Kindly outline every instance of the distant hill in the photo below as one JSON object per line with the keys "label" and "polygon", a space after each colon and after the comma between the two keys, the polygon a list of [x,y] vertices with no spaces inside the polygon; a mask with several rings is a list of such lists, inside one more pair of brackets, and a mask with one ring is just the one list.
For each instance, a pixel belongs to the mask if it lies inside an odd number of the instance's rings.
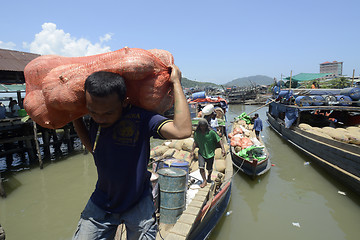
{"label": "distant hill", "polygon": [[213,87],[220,87],[220,86],[214,83],[208,82],[201,82],[190,80],[186,78],[182,78],[181,81],[181,85],[185,88],[194,88]]}
{"label": "distant hill", "polygon": [[201,88],[199,89],[206,87],[216,87],[221,88],[221,85],[226,86],[237,86],[241,87],[250,86],[252,85],[252,83],[259,85],[269,85],[273,83],[274,82],[273,78],[267,76],[261,75],[255,75],[257,76],[252,76],[240,78],[235,79],[227,83],[223,84],[217,84],[209,82],[200,82],[192,80],[186,78],[182,78],[181,83],[184,88]]}
{"label": "distant hill", "polygon": [[253,83],[259,85],[269,85],[273,83],[274,82],[273,78],[267,76],[261,75],[255,75],[257,76],[252,76],[240,78],[235,79],[225,84],[225,86],[241,86],[239,87],[247,86],[251,86],[252,84]]}

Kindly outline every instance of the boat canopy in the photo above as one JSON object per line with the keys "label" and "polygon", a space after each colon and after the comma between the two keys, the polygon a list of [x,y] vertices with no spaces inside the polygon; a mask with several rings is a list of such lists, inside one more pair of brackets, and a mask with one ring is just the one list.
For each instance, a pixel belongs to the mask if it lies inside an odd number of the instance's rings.
{"label": "boat canopy", "polygon": [[303,106],[303,107],[296,105],[287,105],[276,102],[271,102],[269,108],[269,113],[273,116],[278,117],[282,114],[286,114],[284,119],[285,123],[285,127],[288,128],[293,124],[298,117],[299,113],[305,111],[325,110],[329,111],[333,110],[334,111],[340,111],[351,112],[354,114],[359,114],[360,112],[360,107],[352,106],[338,106],[340,105],[334,106]]}

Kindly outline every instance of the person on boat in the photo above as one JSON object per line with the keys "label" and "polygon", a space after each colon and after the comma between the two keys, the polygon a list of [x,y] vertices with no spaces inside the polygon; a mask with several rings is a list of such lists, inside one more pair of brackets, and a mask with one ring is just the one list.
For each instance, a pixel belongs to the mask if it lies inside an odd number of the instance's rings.
{"label": "person on boat", "polygon": [[263,126],[262,121],[259,117],[258,113],[255,113],[254,116],[255,116],[254,119],[254,125],[252,130],[254,131],[255,129],[255,134],[257,139],[260,141],[260,136],[259,138],[260,133],[263,129]]}
{"label": "person on boat", "polygon": [[[224,146],[218,134],[210,128],[206,119],[203,118],[199,120],[198,125],[194,133],[194,141],[192,150],[191,154],[191,158],[193,158],[195,148],[198,147],[199,149],[199,154],[198,161],[201,177],[202,175],[203,181],[200,186],[201,188],[206,187],[207,183],[211,183],[211,176],[214,159],[216,146],[219,143],[221,147],[223,157],[226,154]],[[206,164],[206,168],[208,172],[207,179],[205,172],[205,162]]]}
{"label": "person on boat", "polygon": [[319,88],[319,84],[315,81],[313,81],[311,88],[314,89],[318,89]]}
{"label": "person on boat", "polygon": [[0,102],[0,119],[4,119],[6,116],[6,108],[2,102]]}
{"label": "person on boat", "polygon": [[17,117],[19,116],[18,111],[19,109],[20,111],[20,108],[16,100],[12,100],[11,115],[13,117]]}
{"label": "person on boat", "polygon": [[216,132],[218,131],[218,127],[219,127],[218,121],[216,117],[216,113],[215,110],[214,105],[210,104],[204,107],[202,111],[202,117],[208,121],[208,123],[212,129]]}
{"label": "person on boat", "polygon": [[128,239],[155,239],[158,228],[155,216],[155,210],[151,193],[150,174],[147,169],[150,152],[150,137],[165,139],[182,139],[190,136],[192,128],[189,109],[180,83],[181,73],[177,66],[171,65],[170,81],[173,87],[175,108],[174,120],[167,119],[159,114],[129,105],[126,95],[126,86],[123,78],[115,73],[102,71],[91,74],[85,81],[85,92],[86,106],[91,117],[89,130],[86,128],[82,118],[73,121],[74,126],[83,144],[93,155],[98,174],[98,178],[95,189],[83,211],[73,239],[114,239],[119,224],[125,224]]}

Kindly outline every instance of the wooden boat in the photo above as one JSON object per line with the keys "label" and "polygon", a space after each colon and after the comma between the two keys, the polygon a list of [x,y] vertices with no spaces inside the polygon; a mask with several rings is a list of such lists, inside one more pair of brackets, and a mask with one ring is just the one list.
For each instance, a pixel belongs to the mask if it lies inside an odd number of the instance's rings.
{"label": "wooden boat", "polygon": [[226,96],[229,102],[229,104],[241,104],[245,102],[247,100],[251,100],[256,99],[257,95],[257,91],[256,87],[252,86],[253,87],[243,87],[231,88],[226,91]]}
{"label": "wooden boat", "polygon": [[[360,194],[360,146],[358,141],[357,144],[345,142],[337,140],[336,136],[331,132],[336,130],[343,131],[346,126],[349,129],[356,129],[355,126],[360,124],[360,107],[335,105],[331,106],[311,106],[287,105],[276,102],[272,102],[269,106],[269,110],[267,114],[268,121],[271,127],[281,136],[305,154],[309,156],[320,166],[336,179],[349,187],[358,194]],[[353,135],[353,141],[360,137],[360,130],[359,134]],[[339,136],[348,136],[346,133]]]}
{"label": "wooden boat", "polygon": [[[265,145],[262,140],[261,135],[260,136],[260,141],[257,140],[255,134],[252,130],[252,125],[247,123],[243,120],[240,119],[233,123],[232,136],[232,140],[236,135],[236,130],[240,125],[242,128],[242,133],[240,134],[243,139],[251,139],[250,146],[246,149],[251,149],[247,153],[247,157],[239,151],[242,146],[236,146],[237,143],[231,144],[231,153],[233,165],[240,171],[254,179],[270,170],[271,166],[271,162],[269,156],[269,154]],[[243,146],[243,151],[245,151],[247,146]],[[255,153],[251,148],[252,148],[257,149]]]}
{"label": "wooden boat", "polygon": [[[156,214],[159,220],[159,231],[156,239],[185,239],[198,240],[208,238],[210,234],[226,210],[230,200],[232,184],[233,168],[230,153],[228,152],[225,157],[216,161],[223,161],[224,166],[222,172],[220,172],[219,165],[217,168],[214,163],[214,170],[212,174],[212,184],[208,183],[204,188],[200,188],[199,185],[198,177],[192,177],[198,173],[198,162],[191,162],[189,169],[189,182],[193,183],[187,188],[187,197],[188,199],[190,190],[192,190],[192,199],[190,203],[186,199],[187,205],[185,210],[183,210],[182,214],[176,217],[176,222],[172,224],[162,222],[162,207],[160,202],[159,212]],[[122,229],[126,229],[120,225],[115,239],[125,239],[126,235]],[[228,146],[224,136],[222,140],[224,144]],[[164,163],[170,160],[163,159]],[[160,185],[160,196],[162,193]]]}

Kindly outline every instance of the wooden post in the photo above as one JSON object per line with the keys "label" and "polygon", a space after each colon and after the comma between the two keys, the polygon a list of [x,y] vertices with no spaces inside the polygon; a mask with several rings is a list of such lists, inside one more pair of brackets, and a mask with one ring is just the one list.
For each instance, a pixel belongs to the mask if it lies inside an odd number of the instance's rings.
{"label": "wooden post", "polygon": [[292,77],[292,71],[291,69],[290,80],[289,89],[291,89],[291,85]]}
{"label": "wooden post", "polygon": [[353,69],[352,83],[351,86],[354,87],[354,81],[355,69]]}
{"label": "wooden post", "polygon": [[54,129],[50,130],[52,138],[53,138],[53,146],[55,150],[55,155],[57,156],[61,156],[62,154],[61,147],[61,143],[58,138],[56,130],[52,130]]}
{"label": "wooden post", "polygon": [[[25,144],[28,154],[29,160],[30,165],[36,158],[33,146],[31,139],[27,138],[26,137]],[[33,128],[33,126],[29,124],[26,124],[26,127],[24,127],[24,135],[27,136],[31,136],[32,134],[31,128]]]}
{"label": "wooden post", "polygon": [[41,133],[42,131],[43,147],[44,155],[44,159],[49,160],[50,160],[51,156],[50,149],[50,137],[49,130],[47,129],[42,128],[42,129]]}
{"label": "wooden post", "polygon": [[21,106],[23,106],[22,102],[21,93],[20,91],[17,91],[17,94],[18,104],[22,109],[23,107]]}
{"label": "wooden post", "polygon": [[[20,151],[22,152],[18,153],[20,156],[22,163],[26,163],[25,151]],[[24,141],[19,140],[18,143],[18,148],[20,149],[24,149]]]}
{"label": "wooden post", "polygon": [[35,159],[35,156],[31,142],[31,140],[30,139],[26,139],[25,141],[25,145],[28,153],[30,163],[31,162]]}
{"label": "wooden post", "polygon": [[6,193],[3,187],[2,183],[1,172],[0,174],[0,196],[4,198],[6,197]]}
{"label": "wooden post", "polygon": [[71,140],[70,133],[70,129],[68,125],[67,124],[64,128],[64,135],[65,143],[67,144],[68,150],[69,153],[73,151],[73,146]]}
{"label": "wooden post", "polygon": [[38,156],[39,163],[40,169],[43,169],[43,162],[41,156],[41,154],[38,141],[37,136],[37,129],[36,124],[34,121],[33,123],[34,139],[35,143]]}

